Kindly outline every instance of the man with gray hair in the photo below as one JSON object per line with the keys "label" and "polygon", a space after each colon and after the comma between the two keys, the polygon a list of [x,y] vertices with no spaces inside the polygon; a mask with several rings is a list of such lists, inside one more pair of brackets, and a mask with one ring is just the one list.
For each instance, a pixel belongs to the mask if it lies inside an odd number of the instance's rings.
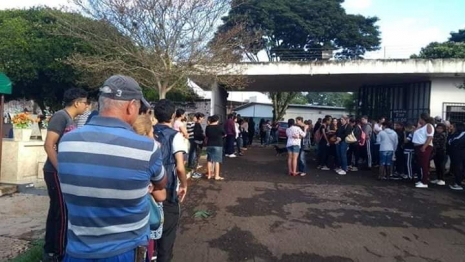
{"label": "man with gray hair", "polygon": [[132,126],[138,116],[141,105],[144,101],[141,88],[135,80],[127,76],[115,75],[106,80],[100,91],[99,104],[99,115],[92,118],[88,124],[63,136],[59,146],[58,161],[59,178],[64,198],[68,208],[68,242],[65,261],[75,262],[102,260],[109,261],[143,261],[135,258],[144,253],[149,237],[149,208],[148,187],[151,183],[155,189],[163,189],[167,183],[159,144],[152,139],[135,133]]}

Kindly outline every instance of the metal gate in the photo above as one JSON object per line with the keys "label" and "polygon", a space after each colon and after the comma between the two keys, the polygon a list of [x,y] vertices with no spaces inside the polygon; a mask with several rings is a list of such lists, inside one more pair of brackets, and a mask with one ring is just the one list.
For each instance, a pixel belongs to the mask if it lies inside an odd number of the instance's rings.
{"label": "metal gate", "polygon": [[430,104],[431,82],[426,82],[407,83],[388,85],[374,85],[361,87],[359,91],[359,95],[358,116],[365,115],[374,120],[384,117],[395,122],[409,122],[416,123],[420,114],[430,112]]}
{"label": "metal gate", "polygon": [[465,122],[465,103],[454,103],[444,102],[443,105],[443,119],[450,121],[452,123],[461,122]]}

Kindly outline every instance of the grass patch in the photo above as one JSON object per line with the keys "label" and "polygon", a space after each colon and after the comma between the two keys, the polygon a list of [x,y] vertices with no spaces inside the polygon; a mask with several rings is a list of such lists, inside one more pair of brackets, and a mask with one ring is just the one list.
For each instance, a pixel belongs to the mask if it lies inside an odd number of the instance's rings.
{"label": "grass patch", "polygon": [[194,213],[194,217],[197,218],[207,218],[211,216],[212,214],[212,212],[207,210],[199,210]]}
{"label": "grass patch", "polygon": [[41,261],[42,259],[44,240],[42,239],[34,241],[30,244],[30,246],[25,252],[20,254],[16,257],[13,259],[9,261],[11,262],[34,262]]}

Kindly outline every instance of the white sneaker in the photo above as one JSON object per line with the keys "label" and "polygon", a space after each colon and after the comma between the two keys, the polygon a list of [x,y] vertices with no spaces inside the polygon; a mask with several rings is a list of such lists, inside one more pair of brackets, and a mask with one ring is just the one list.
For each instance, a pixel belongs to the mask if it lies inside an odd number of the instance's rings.
{"label": "white sneaker", "polygon": [[230,158],[233,158],[238,157],[234,154],[232,154],[227,156]]}
{"label": "white sneaker", "polygon": [[354,172],[358,171],[358,168],[356,167],[352,167],[351,171],[355,171]]}
{"label": "white sneaker", "polygon": [[446,185],[445,181],[441,180],[438,180],[437,185],[444,186]]}
{"label": "white sneaker", "polygon": [[321,170],[327,171],[331,169],[325,166],[324,166],[320,168],[322,169]]}
{"label": "white sneaker", "polygon": [[337,168],[333,170],[337,173],[338,173],[343,170],[339,168]]}
{"label": "white sneaker", "polygon": [[415,187],[418,188],[428,188],[428,185],[427,184],[423,184],[421,181],[418,185],[417,183]]}
{"label": "white sneaker", "polygon": [[453,190],[463,190],[463,187],[459,185],[456,184],[448,186]]}
{"label": "white sneaker", "polygon": [[342,170],[339,170],[339,172],[336,172],[340,175],[346,175],[347,174],[346,171]]}
{"label": "white sneaker", "polygon": [[306,176],[306,173],[300,173],[300,175],[301,177]]}
{"label": "white sneaker", "polygon": [[436,184],[440,181],[436,179],[435,180],[431,180],[430,183],[432,184]]}

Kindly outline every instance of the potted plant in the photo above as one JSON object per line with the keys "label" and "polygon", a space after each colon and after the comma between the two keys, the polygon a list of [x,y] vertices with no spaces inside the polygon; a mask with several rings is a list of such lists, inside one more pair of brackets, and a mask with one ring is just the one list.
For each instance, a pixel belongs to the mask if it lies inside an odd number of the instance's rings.
{"label": "potted plant", "polygon": [[32,133],[32,127],[31,129],[32,124],[34,121],[27,112],[22,112],[24,113],[19,113],[14,115],[12,119],[14,137],[14,141],[29,141]]}

